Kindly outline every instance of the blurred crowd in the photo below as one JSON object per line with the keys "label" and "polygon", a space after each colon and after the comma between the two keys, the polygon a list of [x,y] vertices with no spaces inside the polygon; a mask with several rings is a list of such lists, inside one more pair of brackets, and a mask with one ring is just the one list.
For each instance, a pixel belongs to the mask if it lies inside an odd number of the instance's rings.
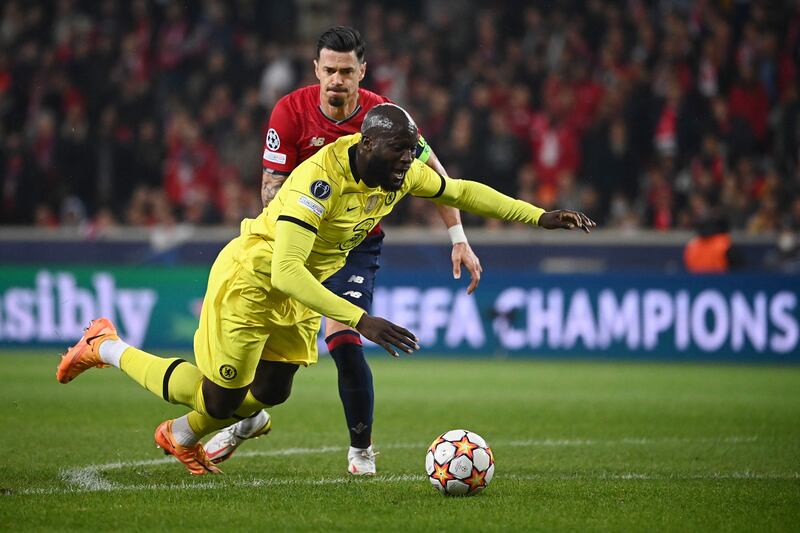
{"label": "blurred crowd", "polygon": [[[797,81],[800,64],[800,2],[680,0],[654,2],[601,0],[530,2],[521,1],[433,0],[408,2],[208,0],[191,2],[147,0],[6,0],[0,16],[0,223],[80,227],[97,233],[119,225],[234,224],[260,211],[261,153],[268,114],[279,97],[299,86],[315,83],[312,64],[318,32],[335,23],[359,28],[367,43],[367,76],[362,85],[407,107],[451,175],[475,179],[546,208],[556,206],[584,210],[604,226],[621,228],[690,229],[711,217],[725,219],[731,228],[757,234],[800,230],[800,104]],[[442,224],[426,202],[411,200],[387,221],[391,224]],[[467,224],[484,223],[465,214]]]}

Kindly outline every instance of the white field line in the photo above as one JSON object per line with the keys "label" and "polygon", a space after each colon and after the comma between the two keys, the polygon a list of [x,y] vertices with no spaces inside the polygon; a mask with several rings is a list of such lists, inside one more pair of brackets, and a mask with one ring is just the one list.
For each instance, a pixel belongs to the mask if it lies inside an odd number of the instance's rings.
{"label": "white field line", "polygon": [[107,491],[118,490],[121,486],[103,478],[99,473],[99,469],[89,466],[89,467],[69,469],[61,472],[61,478],[67,485],[83,491]]}
{"label": "white field line", "polygon": [[[103,478],[102,472],[121,469],[164,464],[174,462],[172,456],[158,459],[131,461],[121,461],[61,470],[60,478],[67,486],[63,488],[26,489],[12,492],[16,494],[57,494],[82,492],[142,491],[163,490],[211,490],[219,488],[247,487],[329,485],[345,484],[356,481],[349,477],[291,479],[275,478],[223,481],[183,482],[175,484],[141,484],[123,485]],[[766,473],[744,471],[740,472],[716,472],[704,474],[666,475],[636,473],[552,474],[520,475],[503,475],[501,479],[514,481],[605,480],[722,480],[730,479],[773,480],[789,480],[800,479],[800,472]],[[579,439],[541,439],[519,440],[500,443],[498,447],[552,447],[630,445],[648,445],[697,442],[736,444],[757,442],[758,436],[735,436],[722,438],[627,438],[607,440]],[[259,457],[305,455],[345,452],[347,448],[326,446],[317,448],[299,447],[271,450],[261,450],[239,451],[238,457]],[[403,474],[371,477],[370,482],[394,483],[424,480],[424,475]],[[422,449],[419,443],[388,443],[380,447],[384,449]]]}
{"label": "white field line", "polygon": [[[101,485],[90,487],[75,486],[64,488],[25,489],[12,494],[35,495],[53,495],[71,493],[104,492],[135,492],[139,491],[210,490],[237,488],[252,488],[282,486],[307,486],[340,485],[362,482],[369,483],[391,483],[422,482],[426,479],[424,475],[400,474],[356,479],[349,476],[326,478],[288,479],[282,478],[244,479],[221,482],[211,481],[184,482],[168,484],[144,484],[122,485],[106,482]],[[731,480],[800,480],[800,472],[772,473],[763,473],[747,471],[738,472],[716,472],[705,474],[660,475],[630,472],[624,473],[569,474],[502,475],[501,480],[526,482],[535,481],[658,481]]]}

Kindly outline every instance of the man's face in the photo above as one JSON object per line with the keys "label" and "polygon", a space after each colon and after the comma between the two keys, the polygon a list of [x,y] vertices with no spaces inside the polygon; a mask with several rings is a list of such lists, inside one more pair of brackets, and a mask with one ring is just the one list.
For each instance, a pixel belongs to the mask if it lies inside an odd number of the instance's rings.
{"label": "man's face", "polygon": [[384,134],[369,139],[368,149],[367,175],[369,180],[375,182],[383,189],[390,192],[400,190],[403,185],[406,174],[414,160],[418,134],[415,127],[403,131]]}
{"label": "man's face", "polygon": [[323,48],[320,52],[319,59],[314,61],[316,78],[320,81],[320,86],[322,98],[326,99],[329,105],[336,107],[344,106],[346,102],[356,96],[360,81],[364,78],[367,63],[359,63],[355,51],[345,52],[339,52]]}

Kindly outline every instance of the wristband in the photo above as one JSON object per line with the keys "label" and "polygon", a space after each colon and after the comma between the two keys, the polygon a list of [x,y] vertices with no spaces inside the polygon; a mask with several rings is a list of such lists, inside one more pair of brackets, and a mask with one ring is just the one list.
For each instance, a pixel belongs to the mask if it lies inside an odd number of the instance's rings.
{"label": "wristband", "polygon": [[448,232],[452,243],[454,245],[461,243],[467,243],[468,241],[465,233],[462,224],[457,224],[448,228]]}

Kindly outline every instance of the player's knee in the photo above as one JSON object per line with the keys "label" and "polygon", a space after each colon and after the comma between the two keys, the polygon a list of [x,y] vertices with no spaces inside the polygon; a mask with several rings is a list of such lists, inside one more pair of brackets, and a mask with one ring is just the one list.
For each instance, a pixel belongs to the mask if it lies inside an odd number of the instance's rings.
{"label": "player's knee", "polygon": [[268,406],[274,406],[285,402],[290,395],[293,381],[293,376],[299,367],[295,364],[276,362],[263,360],[259,363],[254,381],[250,386],[250,390],[253,396],[260,402]]}
{"label": "player's knee", "polygon": [[202,388],[203,402],[205,406],[205,412],[210,416],[216,419],[224,419],[231,418],[232,416],[242,403],[247,392],[247,387],[236,389],[228,389],[220,386],[206,379],[203,383]]}
{"label": "player's knee", "polygon": [[231,418],[239,405],[231,405],[230,403],[222,402],[213,402],[206,402],[206,413],[213,418],[221,420]]}
{"label": "player's knee", "polygon": [[353,327],[343,324],[331,319],[325,319],[325,331],[324,333],[326,338],[336,333],[344,331],[352,331]]}
{"label": "player's knee", "polygon": [[291,381],[286,382],[274,381],[266,383],[254,383],[251,387],[251,392],[258,401],[268,406],[274,406],[284,403],[289,397],[291,393],[292,383]]}

